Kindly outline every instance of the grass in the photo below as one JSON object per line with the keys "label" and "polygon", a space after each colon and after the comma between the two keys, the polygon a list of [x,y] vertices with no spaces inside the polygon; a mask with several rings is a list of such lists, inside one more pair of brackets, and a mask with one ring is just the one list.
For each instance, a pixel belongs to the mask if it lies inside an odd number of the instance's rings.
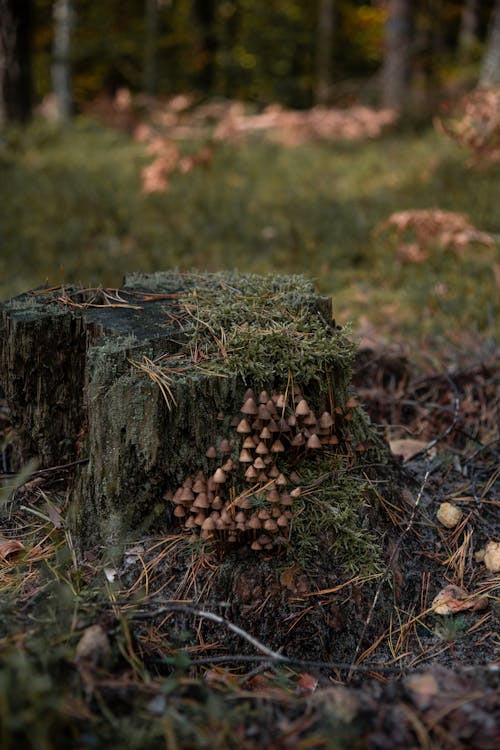
{"label": "grass", "polygon": [[394,212],[409,208],[439,208],[467,213],[477,228],[500,235],[500,192],[499,167],[471,168],[467,153],[435,131],[390,134],[379,140],[355,144],[307,144],[292,149],[259,140],[243,144],[220,143],[210,168],[173,176],[168,192],[140,195],[140,169],[148,161],[143,148],[126,137],[82,118],[65,132],[37,122],[24,131],[6,131],[0,153],[2,176],[0,222],[2,253],[0,260],[0,297],[4,298],[46,282],[119,285],[124,272],[164,270],[169,268],[301,273],[314,280],[321,291],[334,296],[334,312],[341,322],[352,320],[414,337],[457,336],[464,330],[492,335],[496,289],[493,271],[497,248],[470,245],[461,257],[435,246],[428,261],[417,264],[402,264],[396,260],[397,239],[384,234],[373,236],[374,227]]}

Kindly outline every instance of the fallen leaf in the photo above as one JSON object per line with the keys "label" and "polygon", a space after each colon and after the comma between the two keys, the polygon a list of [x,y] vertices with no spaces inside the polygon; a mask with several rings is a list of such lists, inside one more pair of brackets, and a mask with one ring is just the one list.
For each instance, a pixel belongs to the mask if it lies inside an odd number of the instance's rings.
{"label": "fallen leaf", "polygon": [[394,455],[402,456],[405,461],[410,459],[414,456],[427,448],[429,442],[413,439],[397,439],[389,442],[390,448]]}
{"label": "fallen leaf", "polygon": [[0,543],[0,556],[3,560],[7,560],[8,556],[15,554],[15,553],[25,549],[23,543],[17,540],[2,540]]}
{"label": "fallen leaf", "polygon": [[311,693],[315,691],[318,685],[318,679],[312,675],[304,672],[300,674],[296,684],[297,686],[297,692],[303,694],[307,694]]}
{"label": "fallen leaf", "polygon": [[432,608],[437,615],[450,615],[467,609],[478,610],[488,607],[488,601],[486,597],[475,598],[464,589],[455,585],[448,585],[439,592],[432,601]]}

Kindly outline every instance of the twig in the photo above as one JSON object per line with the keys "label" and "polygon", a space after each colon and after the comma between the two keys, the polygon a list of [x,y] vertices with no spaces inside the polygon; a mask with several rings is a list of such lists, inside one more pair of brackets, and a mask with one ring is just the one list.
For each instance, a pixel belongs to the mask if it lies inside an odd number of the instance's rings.
{"label": "twig", "polygon": [[132,616],[133,619],[148,619],[168,612],[175,611],[188,613],[211,621],[224,626],[246,640],[258,650],[274,661],[282,661],[286,658],[281,654],[270,649],[241,628],[224,618],[214,613],[177,603],[168,603],[156,610],[149,612],[135,612]]}

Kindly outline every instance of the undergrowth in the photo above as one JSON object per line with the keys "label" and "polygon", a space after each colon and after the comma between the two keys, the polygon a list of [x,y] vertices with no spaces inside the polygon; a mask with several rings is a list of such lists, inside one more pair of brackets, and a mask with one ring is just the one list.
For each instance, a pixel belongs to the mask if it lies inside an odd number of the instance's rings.
{"label": "undergrowth", "polygon": [[167,192],[141,196],[140,171],[148,158],[140,145],[82,118],[65,132],[44,123],[35,123],[24,131],[6,131],[0,155],[2,166],[0,229],[3,239],[0,263],[0,296],[7,297],[46,282],[119,285],[124,272],[195,268],[213,271],[238,267],[241,271],[265,273],[303,273],[315,280],[321,291],[334,296],[336,318],[368,321],[380,329],[420,335],[452,334],[466,328],[489,334],[493,326],[495,282],[492,272],[497,249],[471,244],[459,258],[451,251],[435,246],[425,263],[399,262],[396,239],[374,235],[375,228],[397,210],[435,208],[466,213],[477,228],[499,236],[499,165],[471,169],[466,152],[436,132],[388,135],[378,140],[354,144],[304,144],[293,149],[255,139],[245,144],[218,144],[211,167],[176,176]]}

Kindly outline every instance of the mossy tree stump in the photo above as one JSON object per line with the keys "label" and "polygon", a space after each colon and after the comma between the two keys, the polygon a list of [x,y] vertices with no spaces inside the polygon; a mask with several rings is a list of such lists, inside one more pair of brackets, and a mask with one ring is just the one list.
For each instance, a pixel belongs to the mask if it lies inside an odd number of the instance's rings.
{"label": "mossy tree stump", "polygon": [[[286,564],[319,566],[317,577],[323,587],[363,569],[367,578],[381,568],[384,551],[379,540],[386,531],[386,521],[353,468],[385,457],[384,447],[350,390],[353,346],[332,320],[330,302],[301,277],[261,277],[250,275],[160,273],[128,276],[120,290],[53,289],[30,292],[1,305],[0,353],[1,385],[10,404],[16,435],[12,458],[18,468],[35,456],[43,467],[88,459],[76,472],[70,490],[73,535],[80,550],[99,545],[118,545],[152,527],[164,531],[187,530],[216,546],[223,563],[216,589],[219,596],[245,603],[245,592],[264,588],[255,582]],[[325,643],[313,651],[324,656]],[[275,555],[280,565],[269,563]]]}

